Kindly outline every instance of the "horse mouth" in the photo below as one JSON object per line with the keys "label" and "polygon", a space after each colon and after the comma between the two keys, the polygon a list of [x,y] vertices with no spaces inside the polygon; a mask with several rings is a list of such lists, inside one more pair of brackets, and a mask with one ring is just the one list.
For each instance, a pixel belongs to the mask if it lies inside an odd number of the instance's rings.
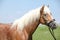
{"label": "horse mouth", "polygon": [[52,21],[54,22],[49,23],[48,26],[52,29],[56,29],[57,28],[56,23],[57,22]]}

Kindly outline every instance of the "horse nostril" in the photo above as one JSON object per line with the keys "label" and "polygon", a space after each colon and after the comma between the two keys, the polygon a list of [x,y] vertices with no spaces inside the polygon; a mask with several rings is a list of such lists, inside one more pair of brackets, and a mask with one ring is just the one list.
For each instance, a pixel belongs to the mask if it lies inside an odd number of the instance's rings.
{"label": "horse nostril", "polygon": [[52,20],[55,21],[55,19]]}

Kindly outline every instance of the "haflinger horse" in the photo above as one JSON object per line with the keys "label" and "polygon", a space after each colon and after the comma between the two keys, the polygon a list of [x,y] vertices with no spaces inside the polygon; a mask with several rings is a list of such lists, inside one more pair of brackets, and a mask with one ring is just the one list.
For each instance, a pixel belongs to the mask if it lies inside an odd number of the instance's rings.
{"label": "haflinger horse", "polygon": [[[32,36],[36,29],[36,30],[39,24],[44,24],[44,25],[47,25],[49,27],[53,29],[55,29],[56,28],[56,24],[54,18],[52,17],[51,11],[49,10],[49,7],[45,5],[42,6],[38,8],[32,10],[28,12],[25,15],[18,19],[13,22],[14,23],[9,26],[9,28],[7,28],[8,30],[6,31],[4,30],[4,32],[2,31],[2,33],[0,34],[1,36],[0,36],[0,40],[32,40]],[[3,33],[3,35],[1,35]],[[6,34],[4,34],[5,32]],[[1,30],[1,29],[0,30]],[[2,29],[3,30],[3,29]]]}

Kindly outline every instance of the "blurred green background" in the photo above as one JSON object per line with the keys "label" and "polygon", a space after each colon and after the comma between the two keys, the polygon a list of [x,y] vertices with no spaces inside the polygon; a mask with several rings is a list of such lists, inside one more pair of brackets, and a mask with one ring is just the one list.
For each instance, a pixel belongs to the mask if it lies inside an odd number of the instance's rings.
{"label": "blurred green background", "polygon": [[[49,31],[48,27],[44,25],[43,25],[39,27],[38,27],[34,34],[33,35],[33,40],[54,40],[52,36]],[[60,26],[58,27],[56,27],[58,28],[54,30],[54,33],[57,40],[60,40]]]}

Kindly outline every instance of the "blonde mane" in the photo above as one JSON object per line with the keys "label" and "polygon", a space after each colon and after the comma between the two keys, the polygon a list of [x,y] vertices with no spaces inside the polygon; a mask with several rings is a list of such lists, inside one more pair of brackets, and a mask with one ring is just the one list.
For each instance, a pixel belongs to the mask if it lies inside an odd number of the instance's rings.
{"label": "blonde mane", "polygon": [[23,28],[26,26],[24,25],[29,25],[27,24],[34,22],[32,21],[36,21],[37,18],[39,21],[40,15],[40,11],[41,7],[38,8],[34,9],[26,13],[25,15],[18,19],[14,21],[12,27],[17,26],[18,26],[18,29],[23,30]]}

